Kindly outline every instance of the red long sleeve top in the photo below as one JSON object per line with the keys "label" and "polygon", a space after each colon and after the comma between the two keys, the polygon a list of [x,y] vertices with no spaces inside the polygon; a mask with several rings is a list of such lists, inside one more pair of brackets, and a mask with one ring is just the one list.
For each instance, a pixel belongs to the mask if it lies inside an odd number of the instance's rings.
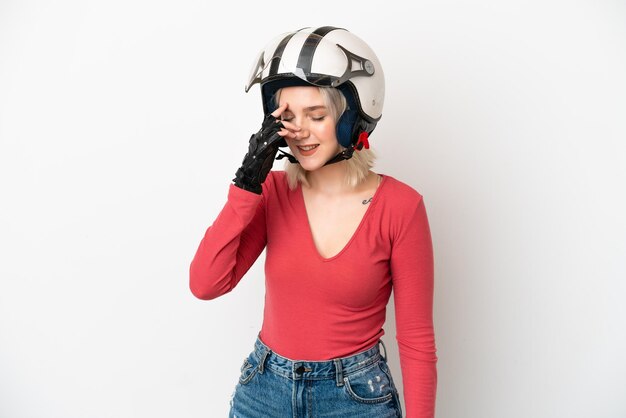
{"label": "red long sleeve top", "polygon": [[406,418],[434,418],[437,378],[437,359],[432,315],[434,274],[431,235],[423,198],[415,189],[391,176],[384,175],[359,225],[348,243],[338,254],[329,258],[322,257],[316,249],[311,232],[300,184],[295,190],[289,190],[285,171],[271,171],[263,185],[261,195],[230,185],[226,204],[205,234],[190,265],[190,287],[193,294],[200,299],[213,299],[233,290],[261,253],[266,248],[265,277],[266,290],[263,321],[260,338],[279,355],[296,360],[326,360],[348,356],[372,347],[384,333],[386,307],[393,287],[396,319],[396,339],[398,344],[403,381]]}

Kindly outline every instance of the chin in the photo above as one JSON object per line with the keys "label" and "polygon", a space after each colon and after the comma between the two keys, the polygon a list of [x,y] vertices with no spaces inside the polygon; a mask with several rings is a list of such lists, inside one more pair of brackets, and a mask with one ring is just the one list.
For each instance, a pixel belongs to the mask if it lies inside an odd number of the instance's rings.
{"label": "chin", "polygon": [[319,159],[309,159],[305,157],[299,157],[301,158],[296,157],[298,160],[302,168],[307,171],[313,171],[322,167],[325,162],[326,161],[322,161]]}

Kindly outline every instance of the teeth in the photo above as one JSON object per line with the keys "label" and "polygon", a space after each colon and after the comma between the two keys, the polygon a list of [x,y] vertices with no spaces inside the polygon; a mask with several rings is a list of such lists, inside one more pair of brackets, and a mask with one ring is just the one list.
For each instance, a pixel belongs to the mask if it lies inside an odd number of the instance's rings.
{"label": "teeth", "polygon": [[309,146],[305,147],[299,146],[299,148],[301,148],[303,150],[307,151],[312,149],[318,146],[316,145],[312,145],[314,146]]}

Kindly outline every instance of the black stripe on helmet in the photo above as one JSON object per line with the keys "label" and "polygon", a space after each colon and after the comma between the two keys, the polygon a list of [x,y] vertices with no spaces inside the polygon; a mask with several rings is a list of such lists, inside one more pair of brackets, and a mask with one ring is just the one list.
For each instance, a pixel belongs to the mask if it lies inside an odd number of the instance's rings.
{"label": "black stripe on helmet", "polygon": [[339,28],[331,26],[322,26],[324,27],[320,27],[313,32],[313,33],[318,35],[321,37],[323,37],[332,30],[340,29],[342,28]]}
{"label": "black stripe on helmet", "polygon": [[269,76],[275,75],[278,71],[280,61],[283,53],[290,39],[295,35],[295,31],[294,33],[289,34],[284,38],[280,42],[271,58],[272,59],[271,68],[270,66]]}
{"label": "black stripe on helmet", "polygon": [[271,76],[277,74],[282,55],[287,45],[293,36],[304,29],[306,29],[306,27],[299,29],[296,31],[289,34],[280,42],[271,58],[272,62],[268,76]]}
{"label": "black stripe on helmet", "polygon": [[305,74],[310,74],[314,54],[317,47],[322,38],[327,34],[332,31],[340,28],[329,26],[323,26],[311,33],[304,43],[298,59],[297,67],[302,69]]}

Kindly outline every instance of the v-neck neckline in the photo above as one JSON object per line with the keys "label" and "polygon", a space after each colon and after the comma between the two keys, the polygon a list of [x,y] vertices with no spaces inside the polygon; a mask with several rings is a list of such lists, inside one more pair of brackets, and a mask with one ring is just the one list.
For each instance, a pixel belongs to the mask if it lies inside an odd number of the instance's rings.
{"label": "v-neck neckline", "polygon": [[322,256],[317,248],[314,240],[313,233],[309,219],[301,183],[298,186],[298,194],[300,198],[301,207],[306,221],[306,228],[308,232],[308,240],[313,250],[319,259],[323,262],[333,261],[342,255],[356,238],[359,232],[367,219],[369,214],[372,210],[372,208],[378,200],[377,198],[381,190],[387,179],[387,176],[383,174],[376,173],[381,176],[380,183],[378,184],[369,204],[358,225],[348,242],[344,246],[337,254],[328,258]]}

